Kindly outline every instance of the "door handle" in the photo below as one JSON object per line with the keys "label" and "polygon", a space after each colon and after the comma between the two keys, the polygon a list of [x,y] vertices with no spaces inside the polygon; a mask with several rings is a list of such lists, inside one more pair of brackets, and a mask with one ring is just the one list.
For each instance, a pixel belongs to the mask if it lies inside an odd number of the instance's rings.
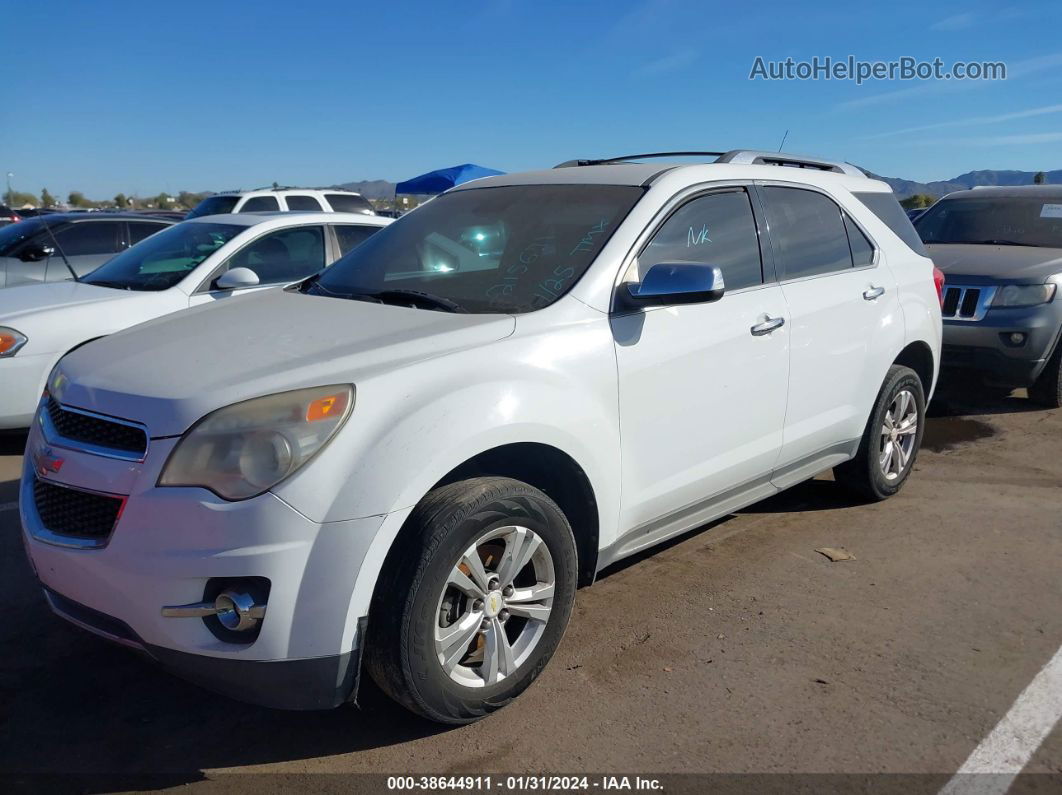
{"label": "door handle", "polygon": [[877,299],[885,293],[885,287],[872,287],[862,293],[865,300],[871,301]]}
{"label": "door handle", "polygon": [[783,326],[785,322],[784,317],[772,318],[768,316],[766,320],[751,327],[750,330],[753,336],[763,336]]}

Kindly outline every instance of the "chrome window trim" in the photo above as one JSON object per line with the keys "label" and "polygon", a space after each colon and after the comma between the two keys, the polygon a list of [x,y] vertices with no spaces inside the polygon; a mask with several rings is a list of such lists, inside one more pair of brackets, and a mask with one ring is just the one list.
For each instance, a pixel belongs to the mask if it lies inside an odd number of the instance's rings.
{"label": "chrome window trim", "polygon": [[[756,230],[761,262],[761,284],[726,291],[722,300],[728,296],[775,286],[779,283],[767,274],[768,263],[754,204],[755,198],[752,194],[753,181],[739,179],[704,182],[689,186],[674,194],[665,201],[638,235],[622,261],[614,281],[610,302],[609,315],[617,312],[616,293],[628,283],[625,279],[655,235],[672,214],[690,201],[715,193],[722,193],[741,188],[748,199]],[[648,307],[640,311],[649,311]],[[669,307],[652,307],[656,309]]]}
{"label": "chrome window trim", "polygon": [[[943,321],[970,322],[977,322],[983,320],[991,306],[999,287],[995,285],[958,284],[949,284],[946,280],[943,287],[945,299],[949,289],[959,289],[959,297],[956,307],[956,313],[952,315],[942,315]],[[968,317],[960,316],[958,312],[962,305],[966,292],[971,289],[980,290],[980,295],[973,315]]]}
{"label": "chrome window trim", "polygon": [[100,420],[139,429],[145,434],[145,448],[143,453],[130,452],[70,439],[61,435],[52,422],[46,406],[48,397],[46,394],[39,403],[37,414],[38,423],[46,442],[51,446],[129,462],[141,463],[146,459],[152,441],[147,426],[143,424],[69,406],[57,401],[56,402],[63,410]]}
{"label": "chrome window trim", "polygon": [[[128,496],[70,486],[47,479],[39,478],[36,472],[28,472],[23,476],[20,494],[23,517],[26,521],[26,529],[35,540],[55,546],[81,550],[92,550],[106,548],[128,501]],[[34,485],[39,479],[50,485],[70,490],[118,499],[123,501],[115,521],[107,535],[101,538],[83,538],[56,533],[45,527],[36,507],[34,496]]]}

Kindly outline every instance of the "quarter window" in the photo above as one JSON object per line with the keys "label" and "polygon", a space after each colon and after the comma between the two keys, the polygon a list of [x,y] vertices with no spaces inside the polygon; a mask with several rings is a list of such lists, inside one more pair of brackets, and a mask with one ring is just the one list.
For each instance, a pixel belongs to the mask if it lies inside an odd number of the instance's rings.
{"label": "quarter window", "polygon": [[324,194],[334,212],[349,212],[367,214],[374,214],[373,206],[369,201],[360,195],[348,194]]}
{"label": "quarter window", "polygon": [[681,207],[666,220],[640,255],[638,264],[641,275],[654,265],[662,263],[696,262],[721,267],[727,291],[762,284],[762,265],[755,221],[748,195],[743,189],[729,191],[713,193],[694,199]]}
{"label": "quarter window", "polygon": [[852,220],[848,215],[844,214],[843,219],[848,236],[854,267],[861,267],[873,264],[874,249],[873,245],[858,226]]}
{"label": "quarter window", "polygon": [[227,269],[239,267],[248,268],[258,275],[260,284],[283,284],[303,279],[323,269],[325,265],[323,226],[307,226],[284,229],[268,234],[254,241],[228,260]]}
{"label": "quarter window", "polygon": [[107,254],[115,253],[118,249],[118,224],[113,222],[78,222],[56,232],[56,239],[63,254],[68,257]]}
{"label": "quarter window", "polygon": [[306,195],[288,195],[286,200],[289,211],[321,211],[323,209],[317,199],[312,196]]}
{"label": "quarter window", "polygon": [[808,190],[779,187],[766,187],[764,191],[766,198],[766,211],[771,237],[781,268],[784,279],[793,279],[846,270],[852,267],[853,257],[841,211],[837,204],[822,194]]}
{"label": "quarter window", "polygon": [[276,197],[272,196],[256,196],[248,198],[240,209],[240,212],[257,212],[280,211],[280,206]]}

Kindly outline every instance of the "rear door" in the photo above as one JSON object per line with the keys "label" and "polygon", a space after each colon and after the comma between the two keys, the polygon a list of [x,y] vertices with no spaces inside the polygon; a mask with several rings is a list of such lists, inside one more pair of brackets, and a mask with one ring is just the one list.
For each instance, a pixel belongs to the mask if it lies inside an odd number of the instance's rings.
{"label": "rear door", "polygon": [[872,404],[890,364],[894,333],[903,329],[895,281],[869,235],[827,194],[809,188],[766,184],[760,188],[781,285],[790,314],[791,347],[789,392],[777,483],[784,486],[787,475],[800,479],[802,465],[820,469],[847,457],[863,433]]}

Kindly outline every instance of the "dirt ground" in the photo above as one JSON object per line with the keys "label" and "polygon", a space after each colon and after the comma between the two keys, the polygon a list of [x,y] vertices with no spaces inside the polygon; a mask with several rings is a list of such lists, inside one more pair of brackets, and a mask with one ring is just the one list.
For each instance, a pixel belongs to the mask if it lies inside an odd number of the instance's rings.
{"label": "dirt ground", "polygon": [[[883,504],[860,504],[824,476],[614,568],[578,596],[573,620],[559,651],[538,682],[515,703],[479,724],[447,730],[410,716],[369,685],[363,688],[360,706],[324,713],[282,713],[237,704],[184,683],[49,614],[24,558],[14,503],[20,458],[19,440],[0,439],[0,772],[21,774],[72,772],[112,776],[158,774],[157,787],[226,779],[238,788],[267,790],[268,777],[227,778],[224,773],[319,773],[936,773],[946,782],[1062,644],[1062,411],[1039,410],[1021,396],[993,398],[965,393],[935,401],[918,467],[901,495]],[[1062,725],[1056,725],[1025,771],[1062,774]],[[816,547],[844,547],[857,559],[831,564]]]}

